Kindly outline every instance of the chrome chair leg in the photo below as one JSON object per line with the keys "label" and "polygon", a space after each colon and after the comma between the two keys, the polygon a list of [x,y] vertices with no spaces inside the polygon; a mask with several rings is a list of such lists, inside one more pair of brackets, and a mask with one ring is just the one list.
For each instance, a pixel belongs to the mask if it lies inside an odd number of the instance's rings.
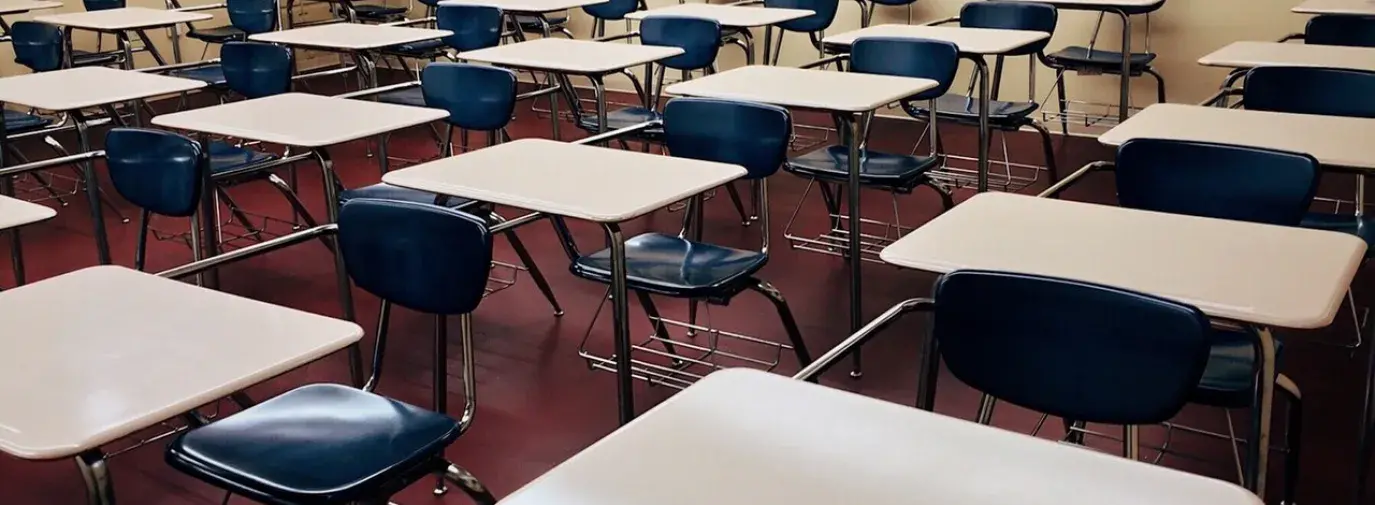
{"label": "chrome chair leg", "polygon": [[1284,465],[1284,487],[1282,493],[1282,505],[1296,505],[1296,491],[1300,476],[1302,417],[1302,394],[1296,384],[1286,376],[1282,374],[1277,377],[1276,385],[1278,390],[1286,394],[1286,429],[1285,444],[1287,448]]}
{"label": "chrome chair leg", "polygon": [[1058,168],[1055,161],[1055,154],[1052,137],[1048,129],[1042,125],[1033,121],[1029,125],[1040,134],[1042,141],[1043,153],[1047,169],[1050,177],[1049,184],[1053,185],[1059,181],[1059,175]]}
{"label": "chrome chair leg", "polygon": [[488,488],[484,485],[469,471],[450,462],[443,472],[443,477],[450,482],[454,483],[478,505],[495,505],[497,501]]}
{"label": "chrome chair leg", "polygon": [[[145,209],[140,211],[136,240],[136,244],[134,258],[134,268],[139,271],[144,271],[146,259],[147,235],[149,230],[150,212]],[[195,223],[192,223],[192,233],[195,233]]]}
{"label": "chrome chair leg", "polygon": [[[435,411],[447,415],[447,320],[445,315],[434,315],[434,321],[435,325],[433,343],[434,362],[433,379],[433,406]],[[435,487],[432,492],[436,497],[445,494],[448,489],[446,485],[447,469],[435,473]]]}
{"label": "chrome chair leg", "polygon": [[741,218],[742,226],[749,226],[752,222],[751,218],[747,213],[737,189],[730,183],[726,183],[725,188],[731,201]]}
{"label": "chrome chair leg", "polygon": [[1127,425],[1123,427],[1123,455],[1128,459],[1135,461],[1139,461],[1139,427],[1135,425]]}
{"label": "chrome chair leg", "polygon": [[1068,103],[1066,85],[1064,79],[1065,71],[1062,69],[1056,69],[1056,82],[1052,85],[1056,88],[1059,108],[1059,113],[1062,130],[1062,134],[1068,134]]}
{"label": "chrome chair leg", "polygon": [[550,304],[556,317],[562,316],[564,312],[556,298],[549,284],[532,257],[521,241],[513,230],[509,230],[505,234],[513,249],[520,260],[526,267],[531,278]]}
{"label": "chrome chair leg", "polygon": [[[755,279],[755,282],[748,287],[761,294],[773,303],[783,324],[801,368],[805,368],[812,363],[812,359],[803,340],[795,319],[785,299],[779,290],[766,281]],[[809,381],[816,382],[815,377]]]}
{"label": "chrome chair leg", "polygon": [[370,375],[362,389],[369,392],[375,391],[380,380],[380,376],[383,369],[391,307],[391,303],[383,298],[380,302],[378,325]]}
{"label": "chrome chair leg", "polygon": [[976,422],[985,425],[991,425],[992,417],[997,401],[993,396],[985,394],[981,396],[979,408],[976,417]]}
{"label": "chrome chair leg", "polygon": [[[662,317],[653,301],[651,296],[645,292],[636,290],[635,292],[640,302],[642,307],[654,328],[655,335],[664,346],[668,353],[678,355],[677,351],[675,347],[671,342],[672,338],[663,321]],[[683,360],[675,359],[673,365],[681,365]]]}

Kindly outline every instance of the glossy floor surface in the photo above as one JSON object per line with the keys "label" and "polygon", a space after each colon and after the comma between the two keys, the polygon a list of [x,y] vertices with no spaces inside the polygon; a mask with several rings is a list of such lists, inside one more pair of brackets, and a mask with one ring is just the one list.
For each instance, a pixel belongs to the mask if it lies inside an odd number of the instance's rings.
{"label": "glossy floor surface", "polygon": [[[519,232],[548,277],[567,314],[557,318],[528,278],[488,298],[475,315],[479,409],[473,429],[447,452],[504,496],[613,430],[616,418],[613,376],[589,370],[577,352],[605,287],[573,277],[548,223],[539,222]],[[1355,353],[1334,345],[1351,339],[1351,316],[1343,310],[1333,327],[1323,332],[1281,332],[1287,345],[1282,368],[1305,391],[1305,416],[1301,503],[1349,503],[1354,481],[1355,437],[1364,372],[1364,348]],[[846,337],[846,266],[839,258],[790,249],[780,235],[807,183],[782,172],[771,180],[772,258],[760,276],[776,285],[789,301],[814,356]],[[338,315],[329,255],[319,243],[309,243],[225,268],[222,288],[231,293],[329,315]],[[918,315],[899,322],[866,349],[865,375],[856,381],[837,369],[822,380],[829,385],[904,404],[912,402],[925,321]],[[162,461],[162,443],[154,443],[115,457],[111,465],[120,502],[146,505],[219,503],[223,494],[169,469]],[[84,201],[72,197],[56,219],[24,230],[31,281],[94,264],[95,258]],[[400,310],[393,315],[391,347],[380,392],[424,407],[431,401],[430,318]],[[84,501],[80,478],[71,461],[28,462],[0,456],[0,500],[9,505],[78,504]],[[1151,427],[1145,439],[1188,454],[1163,456],[1163,464],[1228,479],[1237,475],[1228,444],[1205,437]],[[904,299],[927,295],[934,276],[883,265],[865,264],[865,319]],[[783,331],[766,299],[747,292],[727,306],[708,306],[701,319],[716,327],[781,340]],[[705,235],[711,241],[743,247],[757,247],[759,226],[743,227],[727,198],[708,201]],[[307,382],[345,382],[344,360],[338,354],[249,390],[262,399]],[[350,188],[378,181],[376,161],[367,157],[363,142],[332,148],[339,172]],[[239,204],[255,212],[289,219],[289,208],[263,183],[251,183],[229,190]],[[949,377],[941,382],[936,409],[945,415],[973,418],[978,396]],[[1056,139],[1062,173],[1111,153],[1088,139]],[[939,200],[926,189],[898,197],[903,225],[918,225],[939,212]],[[909,152],[919,132],[911,122],[884,122],[875,127],[875,147]],[[392,154],[412,158],[432,156],[436,149],[425,129],[415,128],[392,136]],[[148,270],[157,271],[190,261],[190,251],[177,241],[152,240]],[[116,263],[132,266],[136,225],[120,223],[107,212]],[[665,210],[626,225],[629,235],[644,230],[676,231],[681,214]],[[1040,416],[1004,405],[995,413],[996,426],[1030,432]],[[318,168],[301,164],[301,195],[315,213],[323,212]],[[1099,176],[1067,193],[1071,199],[1112,201],[1111,176]],[[1189,424],[1226,432],[1224,411],[1191,406],[1181,418]],[[548,124],[522,105],[511,134],[517,138],[548,135]],[[814,230],[826,221],[824,209],[814,191],[797,219],[798,227]],[[1014,158],[1039,163],[1041,151],[1034,138],[1014,135],[1008,146]],[[456,338],[449,345],[451,405],[461,405],[460,354]],[[355,290],[360,323],[372,333],[376,323],[377,299]],[[892,215],[893,203],[886,193],[865,194],[864,209],[869,216]],[[610,322],[604,310],[587,345],[605,352],[610,346]],[[947,148],[970,152],[972,129],[945,127]],[[672,394],[673,389],[637,385],[641,411]],[[396,497],[398,503],[419,504],[436,502],[422,483]],[[573,229],[586,248],[603,242],[598,227],[576,222]],[[684,317],[687,305],[676,300],[659,300],[659,308],[670,316]],[[632,301],[633,335],[648,335],[649,327]],[[185,230],[185,221],[161,219],[154,226],[168,232]],[[1052,418],[1040,436],[1058,437],[1060,422]],[[497,240],[497,258],[514,259],[507,243]],[[785,354],[778,372],[795,372],[797,363]],[[115,206],[128,217],[137,216],[130,205],[115,198]],[[1369,295],[1364,277],[1355,287],[1358,301]],[[1090,438],[1092,445],[1112,451],[1112,441]],[[468,503],[460,493],[451,493],[443,503]],[[41,145],[24,145],[35,157],[46,156]],[[1245,412],[1233,412],[1238,431],[1245,425]],[[195,338],[197,328],[187,327],[186,338]],[[1281,484],[1279,471],[1272,471],[1272,483]],[[989,306],[990,317],[997,317],[998,307]]]}

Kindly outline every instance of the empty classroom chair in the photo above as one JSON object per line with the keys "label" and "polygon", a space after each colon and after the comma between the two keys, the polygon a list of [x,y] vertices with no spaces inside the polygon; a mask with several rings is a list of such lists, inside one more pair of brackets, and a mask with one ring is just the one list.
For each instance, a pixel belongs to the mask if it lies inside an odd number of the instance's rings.
{"label": "empty classroom chair", "polygon": [[825,37],[824,32],[831,27],[835,19],[839,6],[839,0],[763,0],[764,7],[772,8],[785,8],[809,10],[814,11],[812,15],[775,24],[780,30],[777,43],[774,47],[772,55],[765,55],[764,64],[777,65],[780,57],[785,33],[790,32],[803,33],[807,35],[812,46],[817,50],[818,58],[824,57],[825,53],[821,40]]}
{"label": "empty classroom chair", "polygon": [[[439,143],[440,157],[454,155],[454,131],[459,129],[461,150],[467,150],[467,132],[471,130],[486,132],[488,145],[495,145],[507,137],[504,129],[511,121],[517,94],[517,79],[514,72],[502,68],[462,63],[434,63],[425,67],[421,76],[423,106],[449,111]],[[485,203],[380,183],[371,185],[343,191],[340,195],[341,203],[359,199],[375,199],[410,202],[465,210],[495,225],[504,219]],[[548,300],[557,316],[563,313],[547,281],[513,229],[504,233],[534,282]]]}
{"label": "empty classroom chair", "polygon": [[[186,36],[206,43],[207,52],[210,44],[222,44],[232,41],[246,41],[249,35],[277,30],[278,14],[278,6],[276,0],[227,0],[224,7],[230,24],[206,28],[192,27],[186,34]],[[200,59],[204,59],[204,51]]]}
{"label": "empty classroom chair", "polygon": [[[1298,226],[1312,202],[1321,172],[1318,161],[1309,155],[1249,147],[1155,139],[1134,139],[1118,148],[1115,173],[1119,204],[1130,208],[1285,226]],[[1228,409],[1251,408],[1255,398],[1255,377],[1260,366],[1256,351],[1257,338],[1249,329],[1238,331],[1217,329],[1211,332],[1209,359],[1199,384],[1190,395],[1191,402]],[[1298,478],[1302,397],[1297,385],[1285,375],[1279,374],[1276,380],[1277,390],[1287,397],[1286,439],[1290,449],[1285,460],[1285,503],[1292,503]],[[1277,339],[1277,357],[1282,349]]]}
{"label": "empty classroom chair", "polygon": [[[851,49],[849,71],[936,80],[938,86],[903,100],[904,104],[926,101],[928,110],[938,98],[946,94],[953,82],[959,61],[959,49],[949,42],[905,38],[866,37],[855,40]],[[818,188],[829,217],[828,231],[817,237],[804,236],[793,230],[796,214],[785,227],[784,234],[794,248],[830,254],[842,254],[836,249],[845,243],[847,230],[863,230],[862,224],[844,222],[840,210],[840,196],[849,180],[849,146],[832,144],[788,159],[784,169],[810,181],[796,206],[804,205],[814,185]],[[949,191],[931,179],[930,172],[941,166],[942,158],[938,153],[939,135],[936,120],[930,123],[930,151],[924,156],[881,152],[861,145],[860,185],[890,193],[896,214],[897,194],[909,194],[920,185],[936,190],[946,209],[953,207],[953,199]],[[902,233],[895,214],[893,223],[869,222],[882,232],[865,232],[863,248],[874,254],[889,241],[897,239]]]}
{"label": "empty classroom chair", "polygon": [[1303,39],[1308,44],[1362,47],[1375,47],[1375,18],[1343,15],[1319,15],[1310,19],[1305,28]]}
{"label": "empty classroom chair", "polygon": [[[452,31],[452,35],[440,39],[424,41],[389,48],[384,52],[397,56],[434,61],[442,56],[452,57],[463,52],[498,46],[501,40],[506,14],[499,8],[490,6],[451,4],[437,6],[436,11],[436,29]],[[416,86],[380,94],[377,99],[382,102],[424,107],[425,103],[422,87]]]}
{"label": "empty classroom chair", "polygon": [[[769,346],[780,351],[790,348],[803,367],[812,361],[793,316],[780,291],[757,276],[767,262],[769,240],[767,178],[777,172],[785,157],[791,132],[791,118],[785,109],[770,105],[701,98],[676,98],[664,106],[663,137],[671,156],[738,165],[746,170],[745,180],[758,180],[762,244],[757,251],[718,245],[701,238],[702,215],[699,195],[685,212],[684,229],[678,234],[648,232],[629,238],[625,243],[627,289],[637,295],[656,330],[657,341],[664,345],[664,351],[649,351],[662,355],[665,351],[689,363],[701,364],[708,358],[682,357],[667,332],[668,320],[661,318],[650,296],[654,294],[689,301],[689,335],[695,329],[697,302],[725,305],[743,291],[754,291],[766,297],[775,306],[788,338],[788,345],[753,339],[754,344]],[[582,254],[561,220],[555,220],[575,276],[607,285],[611,284],[611,249]],[[680,387],[691,380],[672,371],[653,372],[652,367],[645,369],[647,374],[668,374],[663,383]],[[580,351],[594,366],[599,360],[584,348]]]}
{"label": "empty classroom chair", "polygon": [[[1152,75],[1156,83],[1157,103],[1166,103],[1166,85],[1163,78],[1152,65],[1158,55],[1151,50],[1150,15],[1164,6],[1165,0],[1128,8],[1119,6],[1115,10],[1126,23],[1129,16],[1146,15],[1145,52],[1133,52],[1129,46],[1115,51],[1105,50],[1097,45],[1103,22],[1104,15],[1100,13],[1088,46],[1069,46],[1046,55],[1043,61],[1045,65],[1056,70],[1056,78],[1054,85],[1058,93],[1059,117],[1063,132],[1067,133],[1070,116],[1082,117],[1086,122],[1096,119],[1091,114],[1071,112],[1064,75],[1068,72],[1075,72],[1085,75],[1121,75],[1124,55],[1126,53],[1129,76],[1133,78],[1146,74]],[[1130,107],[1128,103],[1119,103],[1118,107]]]}
{"label": "empty classroom chair", "polygon": [[[1003,101],[997,99],[1006,58],[1026,56],[1034,71],[1036,62],[1044,57],[1043,51],[1049,42],[1047,39],[1001,55],[996,58],[990,90],[992,95],[988,117],[990,127],[1003,133],[1003,153],[1008,152],[1006,134],[1019,131],[1024,127],[1032,128],[1040,134],[1045,165],[1053,185],[1058,179],[1053,143],[1050,131],[1032,116],[1041,107],[1034,85],[1030,87],[1025,101]],[[1059,14],[1054,6],[1044,4],[990,0],[966,3],[960,12],[959,25],[964,28],[1021,30],[1054,33]],[[979,124],[979,101],[972,93],[974,89],[972,83],[967,93],[948,93],[934,100],[939,119],[977,128]],[[904,102],[906,112],[915,117],[929,119],[930,108],[919,102]],[[1011,159],[1005,159],[1011,172]]]}
{"label": "empty classroom chair", "polygon": [[590,38],[597,38],[606,36],[606,22],[624,20],[627,15],[640,9],[642,4],[640,0],[609,0],[609,1],[597,4],[583,6],[583,11],[593,18],[594,23],[591,29]]}
{"label": "empty classroom chair", "polygon": [[[476,414],[477,396],[471,315],[483,297],[492,248],[491,235],[483,220],[456,210],[437,206],[385,200],[354,200],[340,208],[338,242],[348,273],[357,285],[382,299],[379,330],[371,377],[363,391],[333,384],[308,384],[215,423],[189,430],[168,446],[166,461],[185,473],[230,492],[264,503],[296,505],[387,503],[389,496],[432,473],[442,475],[435,493],[443,493],[446,482],[455,484],[480,505],[495,505],[496,499],[472,474],[446,460],[443,451],[466,431]],[[393,304],[434,315],[434,411],[429,411],[370,393],[377,386],[384,361],[389,313]],[[447,316],[459,316],[465,406],[458,420],[447,416]]]}

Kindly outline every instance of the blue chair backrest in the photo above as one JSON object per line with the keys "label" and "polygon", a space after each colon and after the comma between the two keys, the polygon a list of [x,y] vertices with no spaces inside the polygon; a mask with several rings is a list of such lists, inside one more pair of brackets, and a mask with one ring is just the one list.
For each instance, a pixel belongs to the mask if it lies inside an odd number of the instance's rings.
{"label": "blue chair backrest", "polygon": [[785,160],[792,132],[791,118],[787,110],[776,106],[747,102],[702,98],[683,98],[670,100],[664,107],[664,141],[672,156],[739,165],[747,170],[746,179],[766,178],[775,173]]}
{"label": "blue chair backrest", "polygon": [[431,63],[422,70],[421,81],[422,93],[427,107],[447,110],[451,114],[444,120],[453,126],[464,129],[489,131],[503,128],[510,122],[516,100],[517,90],[517,78],[514,72],[502,68],[461,63]]}
{"label": "blue chair backrest", "polygon": [[[1046,4],[989,0],[966,3],[961,9],[959,22],[961,27],[1036,31],[1054,33],[1058,18],[1058,11],[1054,6]],[[1049,37],[1041,41],[1005,54],[1013,56],[1041,53],[1049,42]]]}
{"label": "blue chair backrest", "polygon": [[221,64],[229,89],[247,98],[259,98],[289,92],[292,87],[291,79],[293,70],[291,51],[283,46],[257,42],[236,42],[225,43],[221,49]]}
{"label": "blue chair backrest", "polygon": [[850,71],[864,73],[931,79],[940,84],[936,87],[908,98],[916,100],[934,99],[945,94],[953,83],[959,62],[959,52],[957,46],[950,42],[909,38],[885,37],[861,37],[852,43],[850,59]]}
{"label": "blue chair backrest", "polygon": [[1247,75],[1243,89],[1243,105],[1248,109],[1303,114],[1375,118],[1375,72],[1313,67],[1260,67],[1251,70]]}
{"label": "blue chair backrest", "polygon": [[15,61],[35,72],[42,72],[60,69],[63,64],[63,51],[64,45],[61,30],[55,26],[32,21],[15,21],[11,27],[12,44],[15,55]]}
{"label": "blue chair backrest", "polygon": [[128,201],[155,214],[177,217],[188,217],[196,211],[208,164],[206,154],[198,143],[187,137],[169,131],[134,128],[113,128],[106,135],[104,145],[109,178],[119,194]]}
{"label": "blue chair backrest", "polygon": [[504,23],[504,12],[499,8],[490,6],[468,5],[440,5],[436,12],[436,22],[439,29],[452,31],[454,34],[442,39],[446,45],[460,52],[493,47],[499,44]]}
{"label": "blue chair backrest", "polygon": [[113,9],[126,7],[126,0],[83,0],[83,5],[86,11],[96,11]]}
{"label": "blue chair backrest", "polygon": [[583,9],[587,14],[595,18],[603,20],[620,20],[624,19],[626,15],[635,11],[638,9],[640,0],[610,0],[606,2],[592,5],[583,6]]}
{"label": "blue chair backrest", "polygon": [[277,4],[275,0],[227,0],[226,9],[231,25],[249,34],[265,33],[276,29],[278,14]]}
{"label": "blue chair backrest", "polygon": [[834,21],[839,5],[839,0],[764,0],[764,6],[771,8],[785,8],[811,10],[814,14],[804,17],[776,24],[784,30],[809,33],[822,31],[828,29]]}
{"label": "blue chair backrest", "polygon": [[371,199],[352,199],[341,206],[338,218],[339,233],[338,242],[347,273],[359,287],[383,299],[410,309],[433,314],[449,315],[470,313],[477,308],[484,294],[492,255],[492,240],[487,226],[481,219],[454,209],[412,202]]}
{"label": "blue chair backrest", "polygon": [[1155,424],[1177,415],[1198,385],[1209,354],[1211,335],[1208,318],[1197,308],[1152,296],[1106,286],[1032,275],[981,271],[957,271],[944,276],[936,283],[932,335],[951,374],[976,389],[1010,403],[1066,419],[1117,424]]}
{"label": "blue chair backrest", "polygon": [[707,68],[713,64],[719,51],[721,35],[721,25],[713,20],[692,17],[663,15],[647,17],[640,22],[641,43],[645,45],[676,47],[683,49],[684,54],[660,60],[661,64],[668,68],[683,70],[695,70]]}
{"label": "blue chair backrest", "polygon": [[1305,28],[1304,41],[1309,44],[1366,47],[1375,47],[1375,18],[1370,17],[1339,15],[1321,15],[1311,18]]}
{"label": "blue chair backrest", "polygon": [[1120,146],[1117,153],[1115,173],[1119,204],[1124,207],[1179,214],[1290,226],[1297,226],[1308,209],[1316,191],[1321,171],[1318,161],[1306,154],[1230,145],[1155,139],[1134,139]]}

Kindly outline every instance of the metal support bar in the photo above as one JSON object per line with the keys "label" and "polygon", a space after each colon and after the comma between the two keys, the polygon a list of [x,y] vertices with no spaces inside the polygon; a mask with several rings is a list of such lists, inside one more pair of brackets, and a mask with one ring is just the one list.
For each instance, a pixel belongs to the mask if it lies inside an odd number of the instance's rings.
{"label": "metal support bar", "polygon": [[823,58],[800,66],[797,68],[806,69],[819,67],[839,62],[848,61],[850,55],[846,54],[839,54]]}
{"label": "metal support bar", "polygon": [[331,223],[317,226],[240,248],[212,257],[186,264],[158,273],[158,276],[174,279],[185,277],[218,268],[224,265],[264,254],[268,252],[296,244],[335,234],[339,228],[336,224]]}
{"label": "metal support bar", "polygon": [[591,136],[572,142],[572,144],[587,145],[599,144],[651,128],[662,125],[662,121],[656,120],[641,123],[624,128],[603,133]]}
{"label": "metal support bar", "polygon": [[97,150],[78,154],[43,160],[17,165],[6,167],[0,170],[0,177],[10,177],[26,173],[68,164],[72,164],[95,159],[102,158],[106,155],[104,150]]}
{"label": "metal support bar", "polygon": [[1058,196],[1058,194],[1077,182],[1077,180],[1091,172],[1110,170],[1115,169],[1115,163],[1104,161],[1096,161],[1088,164],[1066,177],[1062,179],[1042,192],[1036,197],[1051,198]]}
{"label": "metal support bar", "polygon": [[853,351],[857,349],[901,316],[912,311],[930,311],[934,306],[934,300],[927,298],[914,298],[902,302],[892,307],[828,351],[794,375],[792,379],[803,380],[811,380],[817,378],[827,370]]}
{"label": "metal support bar", "polygon": [[417,80],[377,87],[359,90],[333,96],[336,98],[354,99],[373,96],[383,94],[388,92],[397,91],[414,87],[420,86],[421,82]]}

